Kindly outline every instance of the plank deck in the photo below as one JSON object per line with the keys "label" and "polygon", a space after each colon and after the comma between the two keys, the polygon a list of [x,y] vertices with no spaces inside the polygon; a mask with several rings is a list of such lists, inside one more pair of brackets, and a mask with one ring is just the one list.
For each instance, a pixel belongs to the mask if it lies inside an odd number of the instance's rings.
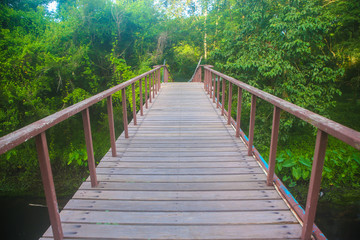
{"label": "plank deck", "polygon": [[[123,133],[116,142],[117,156],[112,158],[110,149],[96,168],[99,185],[92,189],[89,178],[85,181],[60,213],[65,239],[299,239],[301,234],[301,226],[276,189],[272,186],[267,186],[265,174],[253,157],[247,156],[247,148],[241,140],[235,137],[235,131],[226,121],[203,89],[203,84],[197,83],[163,83],[158,95],[144,112],[144,116],[137,115],[138,123],[135,127],[132,121],[129,125],[129,138],[125,140]],[[41,239],[52,239],[52,231],[50,226]]]}

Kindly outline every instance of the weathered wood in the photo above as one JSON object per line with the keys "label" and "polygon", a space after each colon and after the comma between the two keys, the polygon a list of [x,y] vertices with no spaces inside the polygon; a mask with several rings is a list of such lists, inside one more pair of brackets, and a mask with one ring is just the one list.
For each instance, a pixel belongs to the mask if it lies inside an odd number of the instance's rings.
{"label": "weathered wood", "polygon": [[[101,182],[95,189],[102,190],[124,190],[147,191],[214,191],[237,190],[250,190],[273,189],[272,187],[268,186],[262,181],[255,181],[253,182],[232,182],[202,183],[146,183],[140,183],[132,182],[134,183],[106,182]],[[89,182],[84,182],[79,189],[84,190],[93,190]]]}
{"label": "weathered wood", "polygon": [[276,190],[255,190],[233,191],[124,191],[120,190],[116,191],[100,190],[79,190],[74,194],[73,199],[92,199],[133,200],[191,200],[239,200],[262,199],[281,199],[280,195],[278,194]]}
{"label": "weathered wood", "polygon": [[136,201],[104,200],[71,199],[63,209],[72,210],[115,211],[120,211],[125,212],[129,211],[148,212],[198,212],[200,211],[211,212],[253,211],[273,211],[288,210],[287,206],[282,199],[270,200],[249,200],[233,201],[229,200],[203,201],[190,201],[192,200],[184,201],[144,201],[138,200]]}
{"label": "weathered wood", "polygon": [[[242,225],[218,225],[200,226],[196,225],[192,226],[182,226],[174,225],[166,226],[162,225],[158,226],[148,225],[122,225],[104,224],[100,223],[98,224],[64,224],[65,237],[70,238],[110,239],[217,239],[221,240],[228,239],[298,239],[302,227],[298,224],[272,224]],[[51,230],[48,230],[43,237],[51,237]]]}
{"label": "weathered wood", "polygon": [[104,224],[109,223],[118,225],[119,224],[139,224],[143,225],[147,224],[162,225],[210,225],[214,224],[218,225],[247,224],[270,224],[276,221],[280,224],[293,223],[297,223],[296,219],[289,210],[281,211],[274,211],[228,212],[147,212],[128,212],[125,214],[121,212],[113,211],[75,211],[63,210],[61,213],[61,218],[63,223],[71,222],[86,223],[102,223]]}
{"label": "weathered wood", "polygon": [[109,174],[114,175],[118,174],[123,175],[152,175],[150,174],[157,175],[212,175],[210,174],[219,175],[224,175],[231,174],[229,175],[238,174],[245,174],[262,173],[262,171],[259,167],[253,168],[255,167],[247,167],[245,168],[140,168],[142,169],[134,168],[98,168],[97,171],[98,174]]}
{"label": "weathered wood", "polygon": [[[247,156],[247,148],[241,140],[235,137],[235,131],[221,115],[221,111],[208,96],[200,83],[171,83],[162,85],[156,89],[149,84],[148,89],[152,104],[143,110],[143,116],[137,115],[137,125],[132,121],[128,126],[127,138],[123,132],[116,142],[116,157],[109,151],[97,167],[98,187],[91,188],[90,177],[84,182],[60,214],[66,239],[298,239],[301,235],[301,227],[275,188],[266,184],[266,177],[259,165],[252,156]],[[42,237],[47,240],[52,238],[51,228]],[[153,95],[155,90],[159,90],[158,95]],[[149,82],[153,83],[153,76]]]}
{"label": "weathered wood", "polygon": [[178,161],[174,162],[153,162],[147,161],[137,162],[131,161],[133,162],[128,162],[120,161],[122,162],[114,161],[103,161],[96,167],[101,168],[220,168],[218,167],[225,168],[248,167],[258,167],[257,163],[253,161],[249,162],[244,161],[230,162],[182,162]]}
{"label": "weathered wood", "polygon": [[122,175],[98,174],[98,181],[110,181],[131,182],[194,182],[192,183],[199,182],[226,182],[243,181],[247,182],[251,181],[266,180],[265,174],[252,174],[230,175]]}

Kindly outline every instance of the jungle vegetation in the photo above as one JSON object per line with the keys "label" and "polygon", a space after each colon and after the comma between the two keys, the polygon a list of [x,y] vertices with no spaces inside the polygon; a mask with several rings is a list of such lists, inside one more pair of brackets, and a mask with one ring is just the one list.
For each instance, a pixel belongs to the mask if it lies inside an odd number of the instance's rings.
{"label": "jungle vegetation", "polygon": [[[3,0],[0,5],[0,137],[144,72],[165,61],[175,80],[189,80],[201,55],[203,64],[213,64],[215,69],[284,99],[360,131],[360,1],[354,0],[130,0]],[[57,192],[61,194],[70,194],[87,175],[87,160],[81,116],[75,116],[47,131],[50,154]],[[309,179],[316,132],[311,126],[287,114],[282,112],[279,145],[276,171],[289,187],[306,185]],[[8,194],[41,194],[42,187],[34,141],[31,140],[0,156],[0,192]],[[358,189],[360,185],[360,152],[330,137],[326,158],[322,185],[324,189]],[[106,103],[102,102],[90,108],[96,161],[100,160],[110,147],[107,127]],[[272,106],[259,100],[255,130],[255,144],[266,160],[269,151],[272,116]],[[117,136],[122,132],[121,105],[119,96],[114,96],[115,123]],[[242,129],[247,133],[250,99],[245,93],[242,120]],[[233,118],[237,104],[233,104]]]}

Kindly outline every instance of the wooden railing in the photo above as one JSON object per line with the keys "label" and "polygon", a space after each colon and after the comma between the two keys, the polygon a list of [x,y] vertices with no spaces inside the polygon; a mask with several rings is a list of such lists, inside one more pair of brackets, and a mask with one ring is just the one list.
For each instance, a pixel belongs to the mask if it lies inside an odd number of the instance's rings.
{"label": "wooden railing", "polygon": [[[248,146],[248,155],[250,156],[254,154],[255,158],[259,161],[267,173],[267,184],[276,186],[296,213],[301,220],[303,225],[302,232],[302,239],[310,239],[312,234],[318,239],[327,239],[314,223],[321,181],[328,135],[329,134],[355,148],[360,150],[360,132],[358,132],[317,114],[293,104],[242,82],[212,69],[212,65],[203,65],[198,68],[193,80],[195,82],[202,82],[202,70],[203,74],[204,87],[206,91],[216,104],[217,108],[221,107],[221,114],[227,116],[227,123],[233,125],[236,130],[236,137],[241,137]],[[300,205],[291,194],[274,172],[275,168],[279,126],[280,122],[280,112],[283,110],[309,123],[317,128],[317,135],[313,163],[305,210]],[[257,96],[274,106],[272,132],[269,159],[269,163],[267,164],[253,145],[256,107],[256,102]],[[248,139],[241,129],[240,123],[243,89],[251,94],[251,105],[249,130]],[[236,122],[231,116],[233,86],[238,86]],[[229,82],[228,97],[228,110],[224,110],[226,81]],[[220,102],[220,81],[221,85],[222,97]]]}
{"label": "wooden railing", "polygon": [[[89,107],[106,98],[107,100],[107,106],[109,127],[111,148],[113,157],[117,156],[115,141],[115,134],[113,112],[112,95],[118,91],[122,91],[122,103],[125,138],[128,138],[128,129],[126,99],[126,88],[131,85],[133,106],[133,124],[137,125],[136,115],[137,111],[136,106],[135,83],[138,82],[140,101],[140,115],[143,115],[143,94],[145,94],[145,108],[148,108],[148,102],[151,102],[160,89],[161,84],[160,73],[161,69],[164,68],[164,82],[168,82],[168,71],[165,65],[157,65],[154,69],[100,93],[60,111],[22,128],[5,136],[0,138],[0,155],[8,151],[34,137],[35,139],[41,173],[50,220],[53,232],[54,240],[63,239],[63,232],[61,224],[57,201],[50,162],[46,137],[46,130],[80,112],[82,113],[83,123],[87,149],[88,163],[90,173],[91,185],[93,187],[97,186],[97,181],[94,157],[91,131],[89,113]],[[143,81],[145,89],[143,89]]]}

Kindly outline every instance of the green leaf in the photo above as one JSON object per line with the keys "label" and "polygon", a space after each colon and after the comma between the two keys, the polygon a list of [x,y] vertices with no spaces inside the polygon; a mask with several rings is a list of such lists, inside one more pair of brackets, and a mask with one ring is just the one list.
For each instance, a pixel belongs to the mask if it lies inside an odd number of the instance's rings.
{"label": "green leaf", "polygon": [[286,168],[290,167],[294,167],[292,166],[296,165],[296,161],[292,160],[288,160],[286,161],[281,165],[284,167],[288,167]]}
{"label": "green leaf", "polygon": [[295,179],[298,180],[300,179],[302,175],[302,171],[300,167],[295,167],[297,168],[292,168],[292,173]]}
{"label": "green leaf", "polygon": [[312,166],[310,160],[303,158],[302,158],[298,161],[305,166],[310,167],[311,169]]}

